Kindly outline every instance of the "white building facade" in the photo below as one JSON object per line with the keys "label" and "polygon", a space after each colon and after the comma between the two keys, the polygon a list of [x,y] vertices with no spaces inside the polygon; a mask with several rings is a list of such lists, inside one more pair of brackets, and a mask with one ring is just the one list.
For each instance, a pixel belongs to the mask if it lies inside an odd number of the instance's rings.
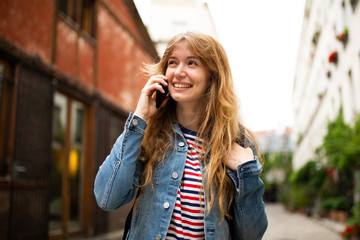
{"label": "white building facade", "polygon": [[297,169],[310,160],[314,159],[316,150],[322,143],[323,138],[327,131],[327,123],[335,118],[342,105],[344,120],[351,125],[360,111],[360,5],[359,0],[307,0],[301,37],[293,91],[294,122],[293,131],[296,147],[293,158],[293,168]]}
{"label": "white building facade", "polygon": [[[150,2],[147,8],[147,13],[144,12],[148,19],[144,21],[150,35],[156,46],[159,56],[162,56],[168,42],[175,34],[190,31],[197,31],[208,34],[217,39],[217,34],[214,25],[207,3],[201,0],[149,0]],[[138,6],[142,4],[143,0],[134,1]]]}

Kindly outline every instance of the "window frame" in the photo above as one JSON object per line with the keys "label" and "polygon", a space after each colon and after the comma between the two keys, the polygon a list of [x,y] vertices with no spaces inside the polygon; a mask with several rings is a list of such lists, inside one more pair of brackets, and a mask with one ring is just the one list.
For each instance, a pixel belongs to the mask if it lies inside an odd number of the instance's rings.
{"label": "window frame", "polygon": [[[66,236],[81,236],[87,228],[85,216],[89,214],[86,212],[90,210],[86,207],[85,198],[87,190],[86,182],[88,182],[86,174],[89,166],[89,162],[85,160],[88,154],[88,142],[87,138],[89,121],[88,116],[89,109],[87,104],[79,99],[75,98],[71,95],[58,89],[58,90],[54,92],[54,101],[53,106],[56,107],[55,99],[55,95],[59,94],[61,98],[65,99],[65,118],[64,141],[63,160],[62,183],[60,195],[62,204],[61,211],[60,227],[53,229],[49,229],[49,239],[53,240],[57,239],[61,239]],[[77,113],[76,112],[78,104],[82,106],[83,114],[83,121],[81,133],[82,143],[82,153],[79,160],[79,167],[80,169],[78,187],[79,200],[77,221],[73,221],[71,218],[71,197],[68,192],[71,192],[70,165],[70,154],[74,145],[74,138],[77,133],[73,131],[77,124],[74,117]],[[52,137],[52,141],[56,140],[54,134]]]}
{"label": "window frame", "polygon": [[57,7],[58,11],[58,15],[66,22],[76,30],[89,36],[94,37],[95,35],[95,0],[83,0],[79,1],[75,0],[59,0]]}

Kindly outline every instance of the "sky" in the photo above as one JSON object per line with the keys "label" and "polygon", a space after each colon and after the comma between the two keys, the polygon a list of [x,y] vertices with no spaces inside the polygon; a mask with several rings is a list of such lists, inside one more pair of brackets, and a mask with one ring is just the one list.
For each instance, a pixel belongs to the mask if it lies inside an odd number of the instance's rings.
{"label": "sky", "polygon": [[[283,129],[287,126],[291,127],[293,123],[292,94],[298,52],[305,5],[305,0],[259,0],[255,1],[247,0],[205,0],[208,4],[218,36],[218,40],[223,46],[228,55],[237,93],[240,99],[241,117],[245,124],[251,131],[278,130]],[[145,23],[146,21],[145,11],[138,6],[148,8],[147,0],[136,0],[139,12]]]}
{"label": "sky", "polygon": [[228,54],[237,92],[239,96],[241,105],[241,113],[246,126],[255,131],[278,129],[293,125],[292,95],[295,72],[305,5],[305,0],[259,0],[255,1],[245,0],[209,0],[208,3],[220,41]]}

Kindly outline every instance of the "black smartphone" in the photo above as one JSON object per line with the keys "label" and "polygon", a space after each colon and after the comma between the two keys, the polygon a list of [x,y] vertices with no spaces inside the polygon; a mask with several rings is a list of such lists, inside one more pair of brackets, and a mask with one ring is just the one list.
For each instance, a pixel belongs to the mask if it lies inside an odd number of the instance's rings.
{"label": "black smartphone", "polygon": [[162,86],[164,85],[160,84],[164,90],[166,92],[164,93],[163,93],[158,90],[156,90],[156,108],[159,108],[160,107],[162,103],[165,99],[168,93],[168,87],[166,86]]}

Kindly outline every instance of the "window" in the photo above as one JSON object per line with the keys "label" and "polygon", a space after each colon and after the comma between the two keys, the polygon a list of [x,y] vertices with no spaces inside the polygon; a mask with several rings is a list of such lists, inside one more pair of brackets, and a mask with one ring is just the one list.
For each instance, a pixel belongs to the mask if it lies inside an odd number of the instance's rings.
{"label": "window", "polygon": [[59,0],[59,11],[64,13],[69,17],[75,22],[79,22],[77,20],[77,10],[78,2],[80,1],[70,0]]}
{"label": "window", "polygon": [[6,155],[6,146],[8,134],[8,129],[10,105],[10,85],[11,81],[10,74],[11,73],[10,64],[4,60],[0,59],[0,133],[1,131],[0,138],[0,178],[8,175],[9,171],[8,166],[9,164]]}
{"label": "window", "polygon": [[94,0],[83,0],[79,1],[75,0],[59,0],[59,12],[66,15],[68,17],[78,26],[85,32],[92,36],[94,35]]}
{"label": "window", "polygon": [[94,18],[94,1],[90,0],[84,0],[82,1],[81,16],[81,28],[90,35],[92,36],[94,35],[93,31],[93,27],[94,23],[93,24]]}
{"label": "window", "polygon": [[355,9],[357,4],[359,0],[350,0],[351,5],[353,9]]}
{"label": "window", "polygon": [[64,236],[70,233],[80,231],[82,227],[82,213],[83,189],[84,147],[85,105],[61,93],[56,93],[54,99],[53,117],[52,160],[52,165],[50,185],[49,211],[50,215],[49,227],[51,235],[60,235]]}

